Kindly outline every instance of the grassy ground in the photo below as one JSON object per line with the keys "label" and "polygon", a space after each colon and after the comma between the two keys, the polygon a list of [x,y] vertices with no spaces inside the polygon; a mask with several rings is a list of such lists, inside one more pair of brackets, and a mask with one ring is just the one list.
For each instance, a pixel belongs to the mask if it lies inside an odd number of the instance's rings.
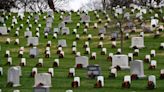
{"label": "grassy ground", "polygon": [[[64,48],[65,54],[64,59],[60,59],[60,66],[54,69],[54,75],[55,75],[52,79],[52,85],[51,92],[64,92],[68,89],[72,89],[75,92],[131,92],[149,92],[147,91],[156,92],[163,92],[164,88],[164,80],[160,80],[159,77],[160,73],[160,69],[164,68],[164,64],[163,60],[164,55],[164,51],[158,49],[161,42],[163,42],[164,37],[161,31],[161,38],[154,38],[153,33],[149,33],[145,38],[145,44],[146,48],[142,49],[138,57],[134,57],[135,59],[139,59],[143,60],[145,55],[150,53],[150,49],[155,49],[157,53],[157,57],[151,59],[157,60],[157,68],[154,70],[148,70],[149,64],[144,62],[144,67],[145,75],[155,75],[157,79],[157,88],[153,90],[146,89],[147,83],[147,78],[140,80],[132,81],[131,88],[127,89],[120,88],[122,83],[124,75],[128,75],[131,73],[128,71],[118,71],[118,77],[115,79],[108,79],[109,72],[109,68],[112,63],[106,60],[108,55],[100,55],[101,49],[97,48],[99,41],[98,33],[98,29],[94,29],[90,27],[88,30],[88,34],[92,34],[93,38],[90,43],[91,52],[97,52],[97,60],[89,60],[89,64],[99,64],[102,70],[102,74],[105,78],[105,86],[102,88],[95,88],[92,86],[96,83],[96,79],[87,79],[87,73],[86,69],[76,69],[76,76],[79,76],[81,79],[81,86],[78,88],[71,88],[71,83],[73,80],[73,78],[67,78],[67,73],[68,75],[69,68],[74,67],[75,61],[75,55],[72,54],[71,49],[72,43],[75,39],[75,34],[66,35],[68,36],[59,35],[57,39],[52,39],[52,35],[49,35],[47,40],[44,37],[43,30],[46,22],[43,17],[46,13],[41,15],[39,21],[42,25],[40,32],[39,46],[38,47],[40,52],[37,58],[33,59],[29,57],[29,48],[27,44],[26,38],[24,38],[24,33],[27,26],[26,21],[28,14],[29,13],[25,13],[26,17],[22,20],[18,20],[18,24],[13,28],[8,36],[0,36],[0,43],[1,47],[0,56],[0,65],[4,70],[4,75],[0,77],[0,88],[5,92],[11,92],[15,89],[19,89],[22,92],[32,92],[34,83],[34,78],[30,78],[30,73],[32,69],[37,63],[39,58],[43,58],[44,60],[44,66],[38,69],[38,73],[47,72],[52,66],[53,60],[59,57],[56,53],[57,47],[57,41],[60,39],[67,39],[68,48]],[[20,59],[16,56],[18,56],[18,51],[21,46],[25,46],[25,52],[23,56],[27,61],[27,66],[22,67],[22,73],[23,75],[20,82],[22,86],[15,88],[6,88],[7,80],[7,71],[11,66],[6,66],[7,59],[4,56],[6,50],[10,50],[13,61],[13,65],[12,66],[19,65]],[[120,49],[120,42],[118,38],[117,43],[117,48],[111,48],[110,33],[113,31],[119,31],[115,28],[113,28],[114,23],[117,21],[109,14],[112,19],[112,21],[109,25],[110,28],[107,29],[107,35],[105,35],[105,39],[103,41],[104,45],[107,49],[107,53],[111,52],[116,53],[118,47]],[[80,39],[77,43],[77,51],[80,51],[82,55],[90,57],[90,55],[85,55],[83,45],[86,40],[87,42],[87,35],[82,34],[84,26],[83,25],[78,30],[78,34],[80,34]],[[50,40],[52,41],[51,52],[51,58],[44,58],[44,53],[42,52],[45,50],[46,44]],[[76,24],[79,20],[79,16],[75,15],[77,14],[73,12],[72,17],[73,23],[67,25],[70,29],[71,33],[74,28],[76,28]],[[134,51],[130,47],[131,43],[131,39],[124,41],[124,53],[126,54]],[[23,29],[20,30],[20,36],[16,37],[14,35],[16,29],[22,22],[24,25]],[[60,22],[59,18],[60,14],[55,13],[55,17],[53,27],[57,27]],[[96,17],[93,12],[90,12],[91,20],[90,26],[93,26],[94,22],[97,22]],[[31,30],[33,32],[33,36],[35,36],[35,30],[37,26],[34,22],[34,17],[29,21],[33,26]],[[99,27],[107,21],[101,12],[97,12],[103,20],[103,23]],[[20,45],[13,45],[16,38],[20,38]],[[9,45],[5,44],[6,38],[10,37],[12,41]],[[11,18],[10,16],[6,23],[9,28],[11,24]],[[144,15],[146,20],[147,19],[154,14],[147,14],[149,15]],[[139,33],[134,33],[133,36],[139,35]],[[12,16],[17,15],[17,14],[12,13]],[[151,21],[145,20],[149,23]],[[164,24],[161,21],[160,24]]]}

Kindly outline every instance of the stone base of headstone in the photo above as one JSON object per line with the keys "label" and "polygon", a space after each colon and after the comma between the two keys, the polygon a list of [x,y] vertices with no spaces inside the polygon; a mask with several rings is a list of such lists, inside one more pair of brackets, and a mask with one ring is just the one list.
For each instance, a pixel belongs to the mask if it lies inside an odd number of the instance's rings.
{"label": "stone base of headstone", "polygon": [[130,83],[128,82],[123,82],[122,85],[123,88],[130,88]]}
{"label": "stone base of headstone", "polygon": [[147,88],[150,89],[154,89],[155,87],[154,83],[152,81],[148,81]]}

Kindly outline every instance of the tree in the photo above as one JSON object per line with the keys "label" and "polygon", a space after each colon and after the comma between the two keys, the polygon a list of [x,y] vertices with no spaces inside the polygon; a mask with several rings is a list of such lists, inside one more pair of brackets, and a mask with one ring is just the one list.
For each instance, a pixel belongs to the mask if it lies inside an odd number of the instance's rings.
{"label": "tree", "polygon": [[54,11],[55,11],[55,7],[53,1],[54,0],[48,0],[48,4],[51,10],[52,9]]}
{"label": "tree", "polygon": [[91,10],[95,10],[102,9],[101,3],[103,2],[96,0],[90,0],[90,2],[86,4],[83,4],[79,10],[86,10],[84,9]]}
{"label": "tree", "polygon": [[15,7],[15,3],[14,0],[0,0],[0,9],[4,9],[5,10],[10,11],[11,8]]}
{"label": "tree", "polygon": [[45,0],[33,0],[35,1],[31,2],[31,5],[29,7],[30,10],[42,12],[47,10],[49,6],[48,5]]}
{"label": "tree", "polygon": [[110,8],[110,0],[102,0],[102,4],[103,10],[106,10]]}
{"label": "tree", "polygon": [[31,3],[35,1],[36,0],[17,0],[15,1],[18,9],[22,9],[23,8],[25,12],[29,9],[28,8],[31,4]]}
{"label": "tree", "polygon": [[64,7],[68,6],[69,2],[69,0],[48,0],[48,2],[47,2],[50,9],[52,9],[54,11],[58,8],[62,9],[62,7]]}

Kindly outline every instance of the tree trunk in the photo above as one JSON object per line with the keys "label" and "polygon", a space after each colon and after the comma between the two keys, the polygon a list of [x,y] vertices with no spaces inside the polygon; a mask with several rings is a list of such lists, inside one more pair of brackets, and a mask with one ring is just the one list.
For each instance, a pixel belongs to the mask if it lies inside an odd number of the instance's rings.
{"label": "tree trunk", "polygon": [[53,1],[54,0],[48,0],[48,4],[51,10],[52,9],[54,11],[55,11],[55,7]]}

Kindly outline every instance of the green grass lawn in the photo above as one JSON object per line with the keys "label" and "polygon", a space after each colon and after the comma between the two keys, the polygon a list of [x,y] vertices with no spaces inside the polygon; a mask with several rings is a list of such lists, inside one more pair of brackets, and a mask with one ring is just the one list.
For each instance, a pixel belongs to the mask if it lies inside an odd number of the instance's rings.
{"label": "green grass lawn", "polygon": [[[29,14],[27,12],[24,20],[18,20],[18,24],[13,28],[8,36],[0,36],[0,43],[1,47],[0,56],[0,65],[4,70],[4,75],[0,77],[0,88],[4,92],[11,92],[15,89],[19,89],[22,92],[32,92],[34,83],[34,78],[31,78],[30,75],[32,68],[37,64],[39,57],[44,59],[44,66],[38,69],[38,73],[48,72],[48,68],[52,68],[53,60],[59,57],[56,53],[57,49],[57,43],[59,39],[66,39],[68,47],[63,48],[65,55],[64,59],[60,59],[60,66],[54,69],[54,76],[52,79],[52,88],[50,88],[50,92],[64,92],[68,89],[72,89],[75,92],[150,92],[164,92],[164,80],[160,80],[159,77],[160,73],[160,69],[164,69],[164,51],[159,49],[160,43],[164,41],[164,33],[162,32],[160,38],[154,38],[153,33],[149,33],[149,36],[145,36],[144,41],[145,39],[145,44],[146,48],[140,50],[139,56],[133,59],[139,59],[143,60],[146,54],[150,54],[151,49],[155,49],[157,54],[153,59],[157,60],[157,68],[154,70],[148,70],[149,64],[144,62],[144,67],[145,75],[149,76],[150,75],[155,75],[157,79],[157,88],[153,90],[146,89],[147,83],[147,78],[139,80],[132,81],[131,88],[127,89],[122,88],[121,85],[123,81],[123,77],[126,75],[130,75],[130,71],[118,71],[118,77],[115,79],[108,79],[109,73],[109,67],[113,64],[106,59],[109,53],[116,53],[118,47],[120,49],[120,39],[117,40],[117,48],[111,48],[110,34],[114,31],[119,31],[113,26],[116,22],[116,21],[109,12],[109,15],[112,20],[109,24],[109,28],[107,30],[107,35],[105,35],[105,39],[103,40],[104,46],[107,50],[107,55],[100,55],[101,49],[97,47],[99,40],[98,33],[98,29],[94,29],[91,27],[88,30],[88,34],[92,34],[93,38],[90,43],[91,52],[97,52],[97,56],[96,60],[89,60],[89,64],[99,64],[102,70],[102,74],[105,78],[105,86],[102,88],[94,88],[94,84],[96,83],[96,79],[91,79],[87,78],[87,69],[76,69],[76,76],[79,76],[81,80],[81,86],[78,88],[71,88],[71,83],[73,80],[73,78],[67,78],[69,68],[74,67],[75,61],[75,56],[72,52],[72,44],[75,39],[75,34],[71,34],[66,36],[60,35],[59,34],[57,39],[52,39],[52,35],[49,35],[47,39],[44,38],[44,34],[43,31],[47,21],[42,18],[47,14],[45,13],[40,16],[39,24],[42,24],[42,29],[41,27],[40,33],[39,46],[37,46],[39,49],[39,56],[33,59],[29,57],[29,51],[30,47],[27,46],[27,42],[25,36],[24,38],[24,33],[28,24],[26,24],[26,20]],[[12,58],[13,64],[12,66],[19,65],[20,59],[18,56],[18,51],[21,46],[25,46],[25,51],[23,57],[26,58],[27,66],[22,67],[22,76],[20,79],[21,86],[16,88],[6,88],[7,80],[7,73],[10,66],[6,66],[7,59],[4,56],[6,50],[10,50]],[[83,55],[90,57],[90,55],[84,55],[85,50],[83,47],[83,45],[87,39],[87,34],[83,34],[84,25],[82,23],[77,33],[80,34],[80,39],[77,43],[77,51],[80,51],[82,56]],[[76,28],[76,25],[79,21],[80,17],[75,13],[73,13],[72,18],[73,22],[65,25],[70,28],[70,33],[72,33],[73,29]],[[52,41],[51,52],[51,58],[44,58],[44,51],[46,47],[46,43],[50,40]],[[131,39],[127,40],[124,40],[124,55],[134,51],[130,47],[131,43]],[[54,20],[53,27],[57,27],[61,20],[59,20],[60,13],[54,13]],[[96,21],[96,17],[93,12],[88,12],[91,17],[91,22],[89,26],[93,26]],[[34,24],[34,17],[29,21],[33,26],[31,30],[35,37],[35,32],[38,24]],[[21,34],[17,37],[14,36],[16,29],[20,24],[24,24],[23,29],[20,29],[19,34]],[[98,13],[103,21],[104,22],[98,26],[100,27],[106,23],[106,19],[102,12],[98,12]],[[12,15],[6,22],[7,27],[10,27],[11,23],[12,16],[18,16],[12,12]],[[155,13],[144,15],[147,23],[150,23],[149,17]],[[13,45],[16,38],[20,38],[20,45]],[[6,38],[11,38],[12,41],[9,45],[5,44]],[[139,32],[131,34],[134,36],[139,36]],[[164,23],[160,22],[161,26]],[[8,15],[8,13],[5,14]],[[64,14],[67,15],[69,14]]]}

